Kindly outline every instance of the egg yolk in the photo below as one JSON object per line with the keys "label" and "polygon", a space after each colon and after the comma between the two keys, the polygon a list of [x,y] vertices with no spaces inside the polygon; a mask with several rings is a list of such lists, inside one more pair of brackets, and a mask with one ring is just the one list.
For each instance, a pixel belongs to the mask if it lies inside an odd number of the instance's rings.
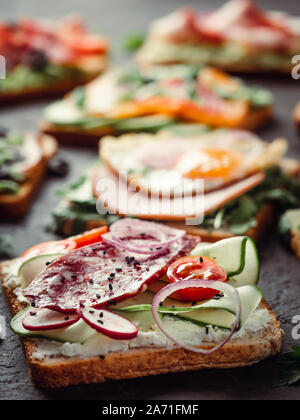
{"label": "egg yolk", "polygon": [[229,178],[233,174],[240,164],[242,159],[238,153],[230,151],[220,150],[211,150],[201,150],[194,153],[192,158],[193,164],[193,168],[184,173],[184,177],[193,179],[196,178],[204,178],[202,179],[211,178]]}

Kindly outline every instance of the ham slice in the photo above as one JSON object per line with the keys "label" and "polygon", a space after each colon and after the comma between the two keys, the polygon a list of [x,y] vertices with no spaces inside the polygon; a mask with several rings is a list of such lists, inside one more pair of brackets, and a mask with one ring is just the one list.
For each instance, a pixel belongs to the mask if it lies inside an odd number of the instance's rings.
{"label": "ham slice", "polygon": [[201,216],[206,215],[222,207],[227,203],[251,190],[261,183],[264,179],[264,173],[258,172],[242,180],[217,191],[205,194],[200,194],[193,196],[168,198],[164,197],[154,196],[150,197],[142,191],[133,191],[129,185],[120,178],[104,167],[99,167],[94,169],[92,176],[93,191],[98,200],[99,211],[105,208],[112,214],[118,214],[124,216],[135,216],[141,218],[153,220],[171,220],[184,221],[187,219],[197,219],[201,224]]}

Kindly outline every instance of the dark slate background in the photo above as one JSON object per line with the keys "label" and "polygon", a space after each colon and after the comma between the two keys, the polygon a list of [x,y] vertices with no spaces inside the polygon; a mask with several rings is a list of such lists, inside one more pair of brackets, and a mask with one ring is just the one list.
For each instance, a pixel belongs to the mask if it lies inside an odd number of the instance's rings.
{"label": "dark slate background", "polygon": [[[173,374],[101,384],[73,387],[55,390],[40,390],[33,387],[30,382],[18,338],[8,330],[8,338],[0,343],[0,399],[90,399],[107,400],[115,398],[120,399],[197,399],[201,400],[220,399],[300,399],[300,387],[294,387],[276,389],[272,388],[273,379],[278,372],[274,359],[270,359],[254,367],[222,371],[207,371]],[[0,19],[14,19],[24,16],[42,16],[56,18],[72,13],[78,13],[84,17],[91,28],[102,31],[112,39],[114,59],[119,62],[128,59],[121,48],[122,37],[131,32],[144,32],[148,25],[153,19],[184,5],[190,5],[207,9],[224,2],[206,0],[189,2],[176,0],[61,0],[55,3],[43,0],[11,0],[0,3]],[[298,344],[291,337],[291,318],[300,312],[299,298],[300,294],[300,262],[288,251],[282,248],[275,234],[271,232],[259,246],[262,265],[261,286],[265,292],[265,296],[282,321],[282,327],[285,331],[283,351],[287,351],[292,344]],[[72,166],[68,179],[62,180],[47,178],[29,214],[23,219],[15,223],[0,222],[0,233],[8,233],[12,235],[15,256],[36,243],[53,239],[53,235],[44,231],[51,210],[58,201],[55,191],[83,170],[91,158],[95,157],[95,152],[90,150],[61,148],[61,156],[67,159]],[[275,119],[269,126],[263,129],[260,134],[268,140],[284,135],[290,142],[290,156],[299,158],[300,140],[297,136],[292,123],[291,114],[294,106],[300,98],[300,80],[296,81],[289,77],[264,76],[260,78],[248,77],[248,82],[263,85],[274,93],[276,98]],[[0,124],[15,130],[34,129],[37,125],[45,102],[0,109]],[[292,0],[267,0],[259,2],[266,8],[281,9],[300,15],[300,3]],[[9,315],[4,299],[0,291],[0,314],[5,315],[8,323]]]}

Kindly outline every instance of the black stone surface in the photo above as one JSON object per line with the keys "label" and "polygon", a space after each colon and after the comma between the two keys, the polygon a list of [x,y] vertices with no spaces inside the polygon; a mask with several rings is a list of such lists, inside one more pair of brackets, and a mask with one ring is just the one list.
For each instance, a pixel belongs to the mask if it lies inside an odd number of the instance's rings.
{"label": "black stone surface", "polygon": [[[0,343],[0,400],[37,399],[85,399],[108,400],[115,398],[120,399],[195,399],[200,400],[225,399],[300,399],[300,387],[272,388],[273,377],[277,374],[274,359],[270,359],[254,367],[222,371],[217,370],[164,375],[133,380],[83,386],[70,387],[66,389],[48,390],[35,389],[30,382],[18,338],[8,330],[8,337]],[[91,28],[100,30],[111,37],[115,59],[119,62],[127,58],[120,47],[123,36],[131,32],[144,32],[151,20],[180,6],[187,5],[197,6],[206,9],[219,5],[223,1],[192,1],[188,2],[176,0],[62,0],[53,3],[43,0],[12,0],[0,3],[1,19],[15,19],[22,16],[43,16],[57,18],[74,12],[82,15],[87,21]],[[293,340],[291,335],[292,317],[300,312],[300,261],[280,245],[274,231],[261,242],[259,248],[262,265],[261,286],[269,303],[280,317],[285,333],[283,351],[287,351],[292,344],[300,344]],[[0,233],[12,234],[15,257],[36,243],[53,239],[55,235],[45,232],[51,209],[59,200],[55,193],[63,184],[82,171],[91,159],[95,157],[95,152],[90,150],[61,148],[60,155],[70,163],[71,171],[67,179],[47,178],[29,214],[21,221],[9,223],[0,221]],[[290,141],[290,156],[300,158],[300,138],[296,135],[291,116],[294,105],[300,98],[300,80],[296,81],[289,76],[285,78],[272,76],[248,78],[249,83],[260,84],[271,90],[276,97],[275,120],[259,133],[268,140],[283,136]],[[0,109],[0,126],[7,126],[12,129],[23,130],[34,129],[37,125],[46,101]],[[268,0],[258,2],[271,9],[282,9],[300,15],[300,3],[292,0],[280,1]],[[5,316],[8,324],[9,316],[6,304],[0,291],[0,314]]]}

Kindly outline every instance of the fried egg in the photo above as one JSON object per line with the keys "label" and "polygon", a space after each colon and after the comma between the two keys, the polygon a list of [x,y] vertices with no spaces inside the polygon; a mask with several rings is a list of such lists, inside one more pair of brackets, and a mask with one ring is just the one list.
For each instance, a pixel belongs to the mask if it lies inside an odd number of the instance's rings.
{"label": "fried egg", "polygon": [[107,137],[102,140],[100,155],[109,168],[118,174],[130,184],[149,193],[172,197],[185,194],[193,194],[201,188],[206,192],[212,191],[233,183],[265,169],[278,163],[287,150],[287,142],[283,139],[278,139],[269,144],[253,134],[245,131],[235,130],[216,130],[193,138],[175,138],[165,134],[152,135],[140,134],[125,135],[119,138]]}

